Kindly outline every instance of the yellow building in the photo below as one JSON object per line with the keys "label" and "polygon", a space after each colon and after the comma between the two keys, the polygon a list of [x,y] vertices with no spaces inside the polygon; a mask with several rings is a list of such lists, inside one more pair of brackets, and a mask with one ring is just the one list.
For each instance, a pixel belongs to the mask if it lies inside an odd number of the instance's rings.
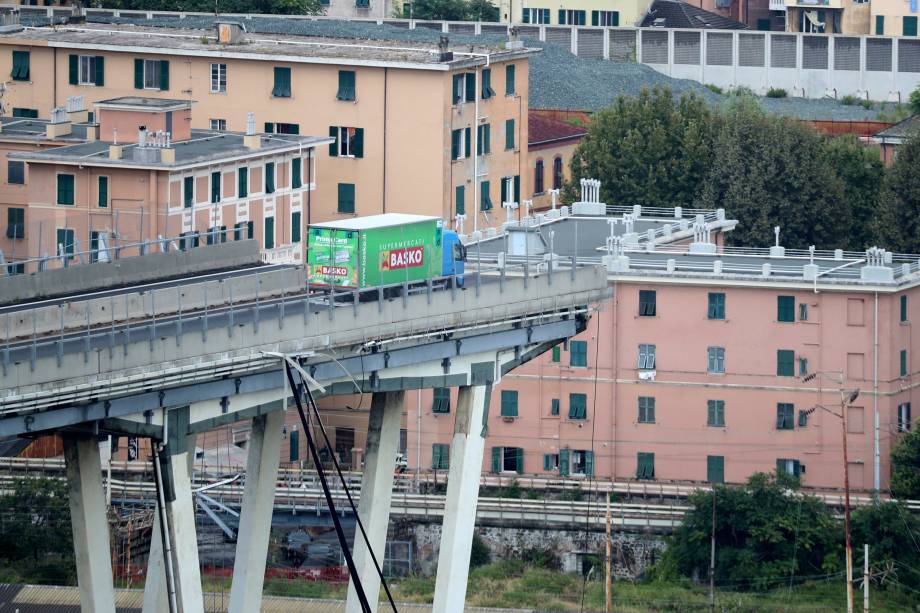
{"label": "yellow building", "polygon": [[786,17],[787,31],[796,32],[838,34],[870,34],[870,2],[866,0],[786,0],[787,13]]}
{"label": "yellow building", "polygon": [[917,0],[873,0],[870,5],[871,15],[871,33],[878,35],[913,37],[918,37],[918,16],[920,16],[920,8]]}
{"label": "yellow building", "polygon": [[650,0],[579,0],[575,2],[551,2],[547,0],[499,0],[502,21],[508,22],[506,15],[512,15],[514,23],[556,25],[611,26],[632,26],[642,19],[650,3]]}
{"label": "yellow building", "polygon": [[403,43],[249,34],[233,29],[232,43],[219,44],[211,31],[88,25],[79,27],[39,28],[0,36],[0,71],[9,78],[4,108],[22,116],[46,117],[70,96],[83,96],[89,109],[97,101],[131,95],[186,99],[196,102],[191,128],[244,131],[248,112],[255,112],[259,132],[333,136],[336,142],[322,149],[316,166],[324,173],[303,222],[389,212],[425,213],[452,220],[459,213],[467,214],[466,230],[502,222],[504,214],[498,206],[522,190],[522,171],[527,162],[528,57],[535,51],[510,45],[481,45],[456,49],[415,42],[410,47]]}

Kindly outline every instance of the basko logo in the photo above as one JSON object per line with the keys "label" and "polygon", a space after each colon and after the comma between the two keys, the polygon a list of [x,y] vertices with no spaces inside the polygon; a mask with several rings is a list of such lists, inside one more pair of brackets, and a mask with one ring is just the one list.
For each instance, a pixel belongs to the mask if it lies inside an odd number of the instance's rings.
{"label": "basko logo", "polygon": [[391,270],[422,266],[424,263],[424,246],[417,246],[383,252],[382,265],[382,270]]}
{"label": "basko logo", "polygon": [[337,276],[344,277],[348,276],[348,271],[347,267],[331,266],[324,265],[320,267],[320,274],[325,275]]}

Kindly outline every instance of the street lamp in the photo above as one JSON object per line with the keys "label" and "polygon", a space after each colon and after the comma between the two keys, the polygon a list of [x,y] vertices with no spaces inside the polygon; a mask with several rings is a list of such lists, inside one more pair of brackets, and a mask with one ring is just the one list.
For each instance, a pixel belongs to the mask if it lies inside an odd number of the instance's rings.
{"label": "street lamp", "polygon": [[842,447],[844,471],[844,509],[845,531],[845,545],[847,584],[847,613],[853,613],[854,607],[853,576],[853,564],[850,519],[849,475],[847,445],[847,408],[859,397],[860,389],[845,390],[843,372],[824,372],[818,371],[805,376],[802,380],[808,382],[813,380],[820,376],[829,376],[837,383],[840,396],[840,414],[820,404],[816,404],[814,408],[819,408],[841,419],[842,423]]}

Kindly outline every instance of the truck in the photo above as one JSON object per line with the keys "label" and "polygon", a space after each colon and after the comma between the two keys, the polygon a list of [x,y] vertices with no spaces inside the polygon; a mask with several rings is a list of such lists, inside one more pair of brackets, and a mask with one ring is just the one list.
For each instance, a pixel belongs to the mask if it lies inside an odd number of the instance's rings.
{"label": "truck", "polygon": [[[308,232],[307,275],[309,285],[330,287],[334,289],[361,289],[383,285],[401,284],[416,285],[442,276],[444,284],[454,283],[461,287],[466,251],[457,233],[443,228],[443,221],[437,217],[400,213],[387,213],[311,225]],[[389,295],[399,292],[395,289]]]}

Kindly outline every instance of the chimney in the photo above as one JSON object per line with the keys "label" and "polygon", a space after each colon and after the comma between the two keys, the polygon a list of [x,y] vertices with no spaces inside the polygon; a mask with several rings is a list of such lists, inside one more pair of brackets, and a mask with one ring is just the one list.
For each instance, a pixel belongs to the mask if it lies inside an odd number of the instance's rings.
{"label": "chimney", "polygon": [[110,144],[109,147],[109,159],[114,160],[119,160],[123,158],[123,145]]}
{"label": "chimney", "polygon": [[51,112],[51,119],[50,123],[46,125],[46,136],[53,139],[58,137],[70,135],[72,132],[72,126],[64,107],[54,107]]}
{"label": "chimney", "polygon": [[524,48],[523,42],[519,38],[519,31],[516,25],[509,28],[509,39],[504,45],[507,50],[518,50]]}
{"label": "chimney", "polygon": [[67,98],[65,107],[70,119],[71,123],[86,123],[89,119],[89,114],[85,107],[84,96],[80,95],[81,96],[72,96]]}
{"label": "chimney", "polygon": [[248,149],[259,149],[261,146],[261,136],[255,132],[255,117],[253,112],[247,112],[246,134],[244,136],[244,146]]}
{"label": "chimney", "polygon": [[242,23],[233,21],[218,21],[215,23],[217,43],[222,45],[233,44],[239,44],[243,41],[243,37],[246,32],[245,26]]}
{"label": "chimney", "polygon": [[449,37],[442,34],[439,39],[438,45],[439,55],[439,62],[448,62],[454,59],[453,53],[449,49]]}

